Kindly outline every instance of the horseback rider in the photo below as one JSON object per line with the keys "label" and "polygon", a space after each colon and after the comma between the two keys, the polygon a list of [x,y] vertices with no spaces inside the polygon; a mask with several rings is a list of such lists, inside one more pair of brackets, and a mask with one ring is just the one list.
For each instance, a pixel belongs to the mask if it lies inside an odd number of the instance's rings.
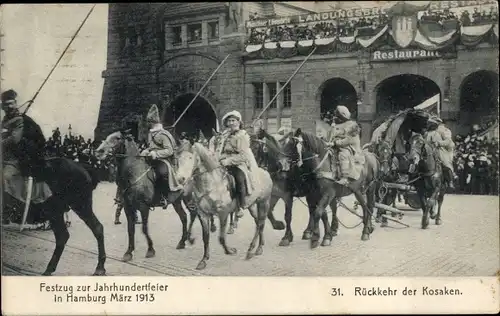
{"label": "horseback rider", "polygon": [[14,159],[19,163],[20,171],[23,176],[31,176],[35,178],[41,178],[45,163],[44,157],[45,151],[45,139],[42,131],[40,127],[32,118],[25,114],[21,114],[18,109],[17,100],[17,93],[12,89],[1,93],[2,108],[5,112],[5,116],[2,122],[3,128],[6,133],[2,141],[4,156],[4,160]]}
{"label": "horseback rider", "polygon": [[453,168],[453,163],[454,149],[455,145],[452,139],[452,134],[450,130],[444,125],[442,120],[438,117],[431,117],[428,121],[428,130],[426,134],[426,140],[433,145],[438,151],[438,155],[443,167],[445,178],[450,188],[455,189],[454,184],[455,174]]}
{"label": "horseback rider", "polygon": [[147,148],[141,152],[141,156],[149,156],[152,160],[151,164],[155,171],[157,176],[157,180],[156,182],[157,188],[160,188],[162,193],[167,191],[163,189],[164,187],[169,188],[169,192],[179,192],[183,188],[178,182],[175,172],[176,161],[175,154],[176,142],[170,132],[164,129],[160,121],[158,108],[154,103],[148,111],[146,120],[149,128],[148,141],[148,148]]}
{"label": "horseback rider", "polygon": [[223,133],[223,138],[221,145],[218,149],[221,164],[226,167],[229,173],[234,177],[236,184],[236,191],[238,195],[240,209],[236,213],[238,218],[243,216],[243,210],[247,208],[246,200],[251,184],[247,180],[250,176],[251,171],[257,168],[257,164],[254,156],[250,148],[250,137],[246,131],[242,128],[242,119],[241,114],[237,111],[231,111],[223,116],[222,120],[223,126],[227,128]]}
{"label": "horseback rider", "polygon": [[25,202],[27,189],[27,184],[26,179],[29,177],[33,178],[33,182],[31,200],[32,203],[40,203],[44,201],[52,195],[50,188],[44,181],[45,159],[45,139],[42,131],[40,127],[32,118],[25,114],[21,114],[18,109],[17,100],[18,95],[13,89],[5,91],[1,95],[2,109],[5,114],[2,123],[3,181],[4,191],[13,197],[20,201]]}
{"label": "horseback rider", "polygon": [[334,118],[327,145],[336,147],[338,154],[338,159],[340,170],[340,178],[337,182],[342,185],[347,185],[351,179],[354,180],[358,178],[358,172],[355,171],[360,169],[355,167],[355,163],[364,163],[364,157],[361,150],[360,133],[359,125],[353,120],[351,120],[351,114],[347,107],[340,105],[336,107],[334,114]]}

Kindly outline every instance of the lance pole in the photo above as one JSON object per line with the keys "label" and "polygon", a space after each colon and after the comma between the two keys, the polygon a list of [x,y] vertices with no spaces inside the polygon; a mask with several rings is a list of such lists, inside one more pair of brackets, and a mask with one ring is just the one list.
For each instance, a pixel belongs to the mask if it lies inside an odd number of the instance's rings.
{"label": "lance pole", "polygon": [[268,103],[254,120],[252,124],[251,123],[252,127],[259,119],[262,115],[272,103],[285,88],[290,82],[302,67],[305,63],[312,55],[315,51],[317,47],[314,47],[314,48],[311,52],[304,60],[294,72],[286,82],[274,96]]}
{"label": "lance pole", "polygon": [[56,68],[70,46],[76,37],[87,20],[93,11],[96,5],[94,4],[81,24],[69,42],[57,61],[43,82],[40,87],[36,92],[32,99],[27,102],[28,104],[27,108],[24,110],[24,114],[27,112],[33,103],[43,87],[46,83]]}
{"label": "lance pole", "polygon": [[229,53],[214,71],[206,81],[195,96],[191,101],[186,107],[179,117],[177,119],[173,125],[169,127],[172,128],[176,126],[176,125],[184,115],[197,98],[208,84],[213,77],[223,65],[230,55]]}

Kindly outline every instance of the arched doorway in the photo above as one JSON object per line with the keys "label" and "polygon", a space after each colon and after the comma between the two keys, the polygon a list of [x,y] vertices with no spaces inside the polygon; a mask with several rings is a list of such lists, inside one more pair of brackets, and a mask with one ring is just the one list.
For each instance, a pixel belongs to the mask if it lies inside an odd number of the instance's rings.
{"label": "arched doorway", "polygon": [[441,92],[439,87],[435,82],[428,78],[419,75],[407,74],[402,74],[396,76],[390,77],[384,80],[377,85],[375,89],[376,93],[376,123],[379,123],[389,116],[397,113],[402,110],[414,107],[434,96],[439,94],[441,99]]}
{"label": "arched doorway", "polygon": [[[207,138],[212,136],[212,129],[216,129],[217,119],[216,113],[210,103],[202,97],[198,96],[194,102],[182,117],[175,127],[174,132],[179,136],[183,131],[189,136],[198,137],[200,129]],[[165,126],[172,126],[195,96],[195,94],[187,93],[176,98],[170,105],[165,112],[164,121]]]}
{"label": "arched doorway", "polygon": [[347,107],[351,113],[351,117],[355,119],[357,118],[357,102],[358,100],[356,91],[354,87],[347,80],[340,78],[333,78],[324,82],[320,88],[320,104],[321,118],[324,118],[327,114],[329,112],[333,114],[333,112],[338,105],[343,105]]}
{"label": "arched doorway", "polygon": [[499,95],[498,86],[498,74],[492,71],[486,71],[482,70],[473,73],[467,76],[462,82],[460,90],[460,101],[459,134],[466,134],[471,131],[472,125],[476,124],[483,126],[492,121],[498,118],[498,99]]}

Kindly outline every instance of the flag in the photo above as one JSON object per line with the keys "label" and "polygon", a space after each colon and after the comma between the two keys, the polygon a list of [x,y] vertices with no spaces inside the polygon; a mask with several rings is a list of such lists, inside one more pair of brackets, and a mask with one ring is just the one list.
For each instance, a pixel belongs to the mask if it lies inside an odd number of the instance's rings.
{"label": "flag", "polygon": [[439,118],[440,114],[440,94],[437,94],[418,105],[414,107],[414,109],[423,110],[432,114],[436,114]]}

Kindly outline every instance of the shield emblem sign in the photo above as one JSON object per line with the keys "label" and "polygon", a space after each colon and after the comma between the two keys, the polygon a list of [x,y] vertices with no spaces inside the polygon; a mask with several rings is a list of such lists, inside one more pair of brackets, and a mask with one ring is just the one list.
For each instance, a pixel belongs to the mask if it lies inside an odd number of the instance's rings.
{"label": "shield emblem sign", "polygon": [[416,14],[411,16],[397,16],[393,17],[392,22],[392,35],[395,41],[401,48],[405,48],[409,46],[415,37],[417,29],[417,18]]}

